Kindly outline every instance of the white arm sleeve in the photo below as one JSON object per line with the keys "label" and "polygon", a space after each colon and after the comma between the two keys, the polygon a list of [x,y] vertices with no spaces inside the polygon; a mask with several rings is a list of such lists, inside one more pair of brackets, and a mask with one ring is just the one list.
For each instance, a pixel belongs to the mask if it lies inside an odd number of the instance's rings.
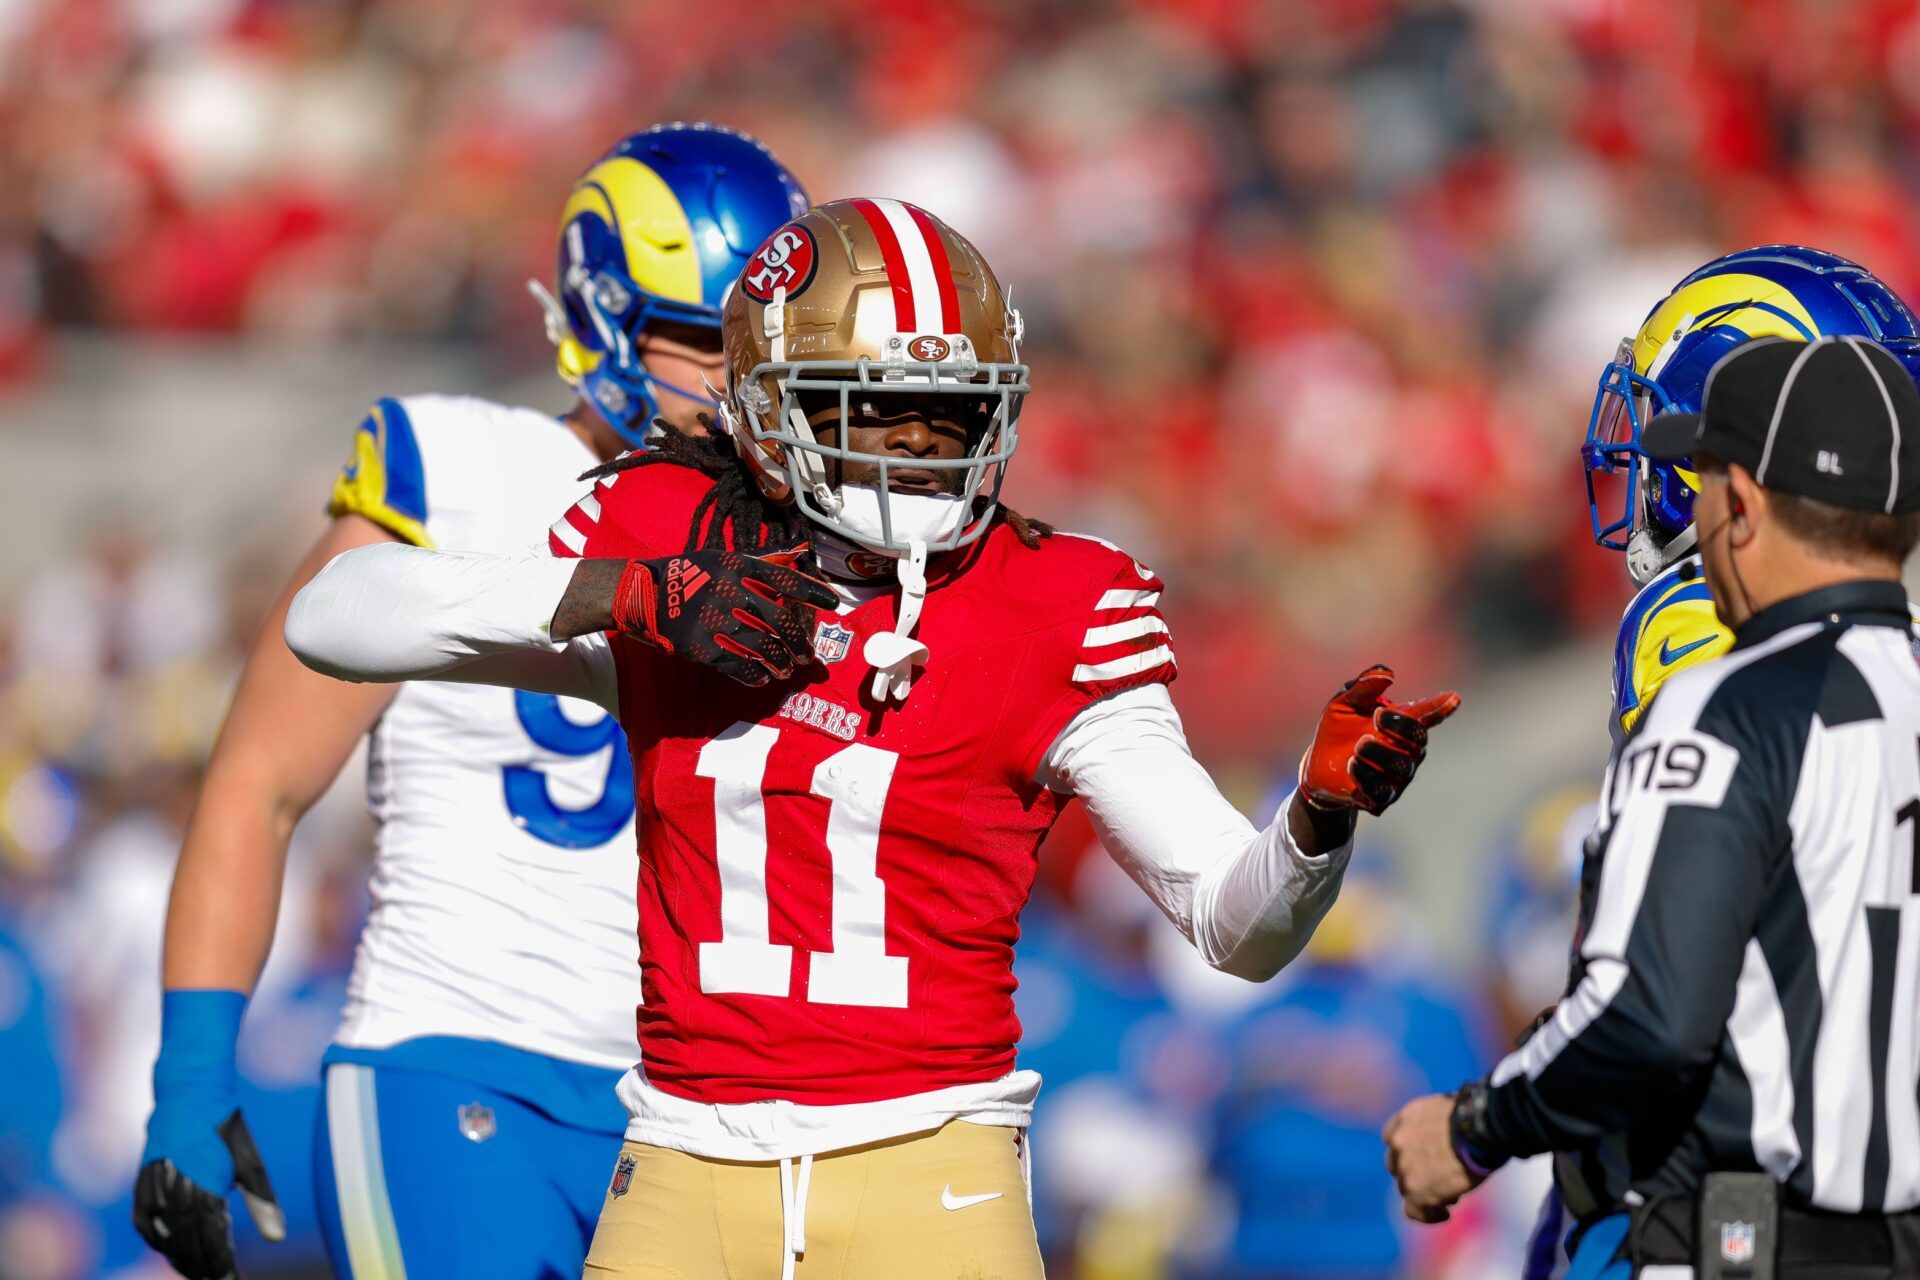
{"label": "white arm sleeve", "polygon": [[1351,841],[1318,857],[1305,854],[1290,835],[1285,809],[1261,832],[1227,802],[1191,753],[1165,685],[1155,683],[1113,695],[1082,709],[1054,742],[1042,764],[1038,780],[1053,789],[1081,796],[1105,848],[1214,967],[1252,981],[1266,981],[1298,955],[1336,897],[1351,850]]}
{"label": "white arm sleeve", "polygon": [[423,549],[393,542],[352,549],[336,557],[294,597],[285,626],[286,644],[305,665],[326,675],[355,682],[395,682],[416,678],[491,684],[584,698],[613,711],[616,700],[614,664],[606,636],[595,634],[556,644],[549,635],[552,615],[579,562],[539,556],[513,557]]}

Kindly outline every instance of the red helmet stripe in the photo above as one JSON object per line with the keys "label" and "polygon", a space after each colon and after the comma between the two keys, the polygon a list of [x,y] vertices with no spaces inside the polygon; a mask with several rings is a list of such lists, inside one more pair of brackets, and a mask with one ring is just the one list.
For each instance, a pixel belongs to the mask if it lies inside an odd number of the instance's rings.
{"label": "red helmet stripe", "polygon": [[922,209],[913,205],[904,205],[924,238],[938,289],[941,313],[941,334],[960,333],[960,309],[948,253],[931,217]]}
{"label": "red helmet stripe", "polygon": [[892,289],[897,329],[909,333],[917,328],[915,304],[910,276],[899,240],[884,212],[870,198],[849,201],[866,220],[878,243],[881,252],[883,267]]}

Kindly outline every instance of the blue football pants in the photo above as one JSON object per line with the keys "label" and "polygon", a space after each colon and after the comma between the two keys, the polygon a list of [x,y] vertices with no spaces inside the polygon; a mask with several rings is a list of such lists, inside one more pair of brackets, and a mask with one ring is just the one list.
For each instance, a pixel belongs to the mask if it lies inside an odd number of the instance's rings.
{"label": "blue football pants", "polygon": [[564,1125],[516,1099],[461,1079],[413,1070],[335,1062],[327,1067],[313,1155],[321,1224],[335,1275],[350,1280],[438,1280],[539,1280],[580,1276],[621,1142],[619,1135]]}

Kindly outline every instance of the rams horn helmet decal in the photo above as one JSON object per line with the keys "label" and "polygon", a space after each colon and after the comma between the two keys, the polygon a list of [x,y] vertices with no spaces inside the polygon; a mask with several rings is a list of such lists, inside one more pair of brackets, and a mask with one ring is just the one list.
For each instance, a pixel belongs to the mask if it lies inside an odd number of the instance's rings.
{"label": "rams horn helmet decal", "polygon": [[1805,342],[1824,335],[1869,336],[1888,348],[1920,377],[1920,321],[1895,293],[1865,268],[1836,255],[1801,246],[1771,245],[1746,250],[1711,261],[1687,276],[1653,308],[1636,334],[1625,340],[1601,374],[1582,451],[1594,537],[1600,545],[1627,553],[1630,573],[1641,584],[1694,550],[1693,506],[1698,476],[1689,465],[1649,459],[1641,448],[1642,433],[1653,416],[1666,411],[1698,411],[1708,373],[1723,356],[1746,341],[1765,336]]}
{"label": "rams horn helmet decal", "polygon": [[531,285],[547,309],[548,337],[556,343],[558,371],[629,444],[645,444],[662,392],[712,402],[704,388],[669,385],[647,374],[639,356],[639,339],[650,327],[669,323],[694,340],[704,330],[716,346],[726,294],[752,255],[780,225],[806,209],[806,195],[795,178],[755,138],[708,123],[678,123],[652,127],[620,140],[575,183],[561,214],[555,294]]}

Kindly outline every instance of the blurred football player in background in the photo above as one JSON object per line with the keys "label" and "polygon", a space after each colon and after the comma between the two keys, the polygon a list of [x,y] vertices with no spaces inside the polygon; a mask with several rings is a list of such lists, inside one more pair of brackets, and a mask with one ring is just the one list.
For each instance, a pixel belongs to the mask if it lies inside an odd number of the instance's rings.
{"label": "blurred football player in background", "polygon": [[1028,383],[1019,320],[975,246],[923,210],[889,199],[825,203],[777,231],[749,262],[725,310],[728,437],[663,436],[658,448],[619,459],[554,528],[554,549],[583,563],[366,547],[333,562],[293,602],[288,643],[315,668],[360,680],[435,675],[577,693],[615,711],[632,738],[641,809],[642,1060],[620,1085],[631,1118],[588,1261],[589,1275],[766,1277],[1039,1276],[1022,1141],[1040,1080],[1016,1065],[1011,960],[1040,842],[1070,797],[1082,797],[1104,844],[1212,965],[1253,981],[1269,978],[1298,954],[1339,888],[1359,811],[1380,813],[1400,796],[1458,695],[1389,703],[1390,670],[1371,666],[1328,703],[1303,761],[1297,798],[1261,832],[1226,802],[1190,753],[1166,687],[1176,672],[1156,575],[1110,543],[1054,532],[998,503]]}
{"label": "blurred football player in background", "polygon": [[596,162],[573,188],[561,215],[556,296],[539,287],[562,375],[582,397],[562,418],[475,398],[429,395],[379,400],[360,426],[327,508],[333,520],[289,581],[259,631],[218,744],[178,864],[166,929],[163,1033],[134,1218],[143,1236],[187,1277],[226,1277],[234,1271],[227,1193],[237,1184],[264,1235],[275,1238],[280,1212],[235,1100],[235,1045],[244,1009],[270,946],[291,829],[368,737],[368,792],[379,827],[371,906],[341,1024],[325,1061],[325,1104],[313,1156],[331,1262],[341,1276],[578,1276],[624,1118],[613,1085],[635,1058],[633,781],[620,728],[596,708],[545,695],[463,685],[345,686],[304,670],[281,639],[286,605],[321,566],[345,549],[383,542],[511,554],[538,544],[554,512],[578,492],[577,476],[662,429],[698,433],[716,407],[703,384],[720,374],[720,306],[727,286],[769,232],[807,206],[800,185],[756,140],[712,124],[669,124],[629,135]]}
{"label": "blurred football player in background", "polygon": [[[1693,515],[1698,477],[1688,464],[1652,459],[1641,447],[1642,432],[1655,415],[1668,411],[1697,412],[1713,365],[1740,344],[1764,336],[1803,342],[1830,335],[1867,335],[1889,348],[1916,377],[1920,377],[1920,321],[1897,295],[1865,268],[1831,253],[1796,245],[1767,245],[1728,254],[1695,269],[1662,298],[1602,372],[1582,452],[1594,535],[1599,545],[1622,553],[1638,591],[1625,611],[1614,647],[1611,733],[1616,741],[1631,733],[1660,686],[1676,671],[1727,652],[1734,638],[1716,614],[1703,573]],[[1545,1277],[1565,1262],[1558,1238],[1567,1226],[1561,1203],[1577,1219],[1590,1207],[1577,1163],[1563,1157],[1527,1257],[1529,1277]],[[1592,1159],[1625,1158],[1623,1151],[1601,1152]]]}

